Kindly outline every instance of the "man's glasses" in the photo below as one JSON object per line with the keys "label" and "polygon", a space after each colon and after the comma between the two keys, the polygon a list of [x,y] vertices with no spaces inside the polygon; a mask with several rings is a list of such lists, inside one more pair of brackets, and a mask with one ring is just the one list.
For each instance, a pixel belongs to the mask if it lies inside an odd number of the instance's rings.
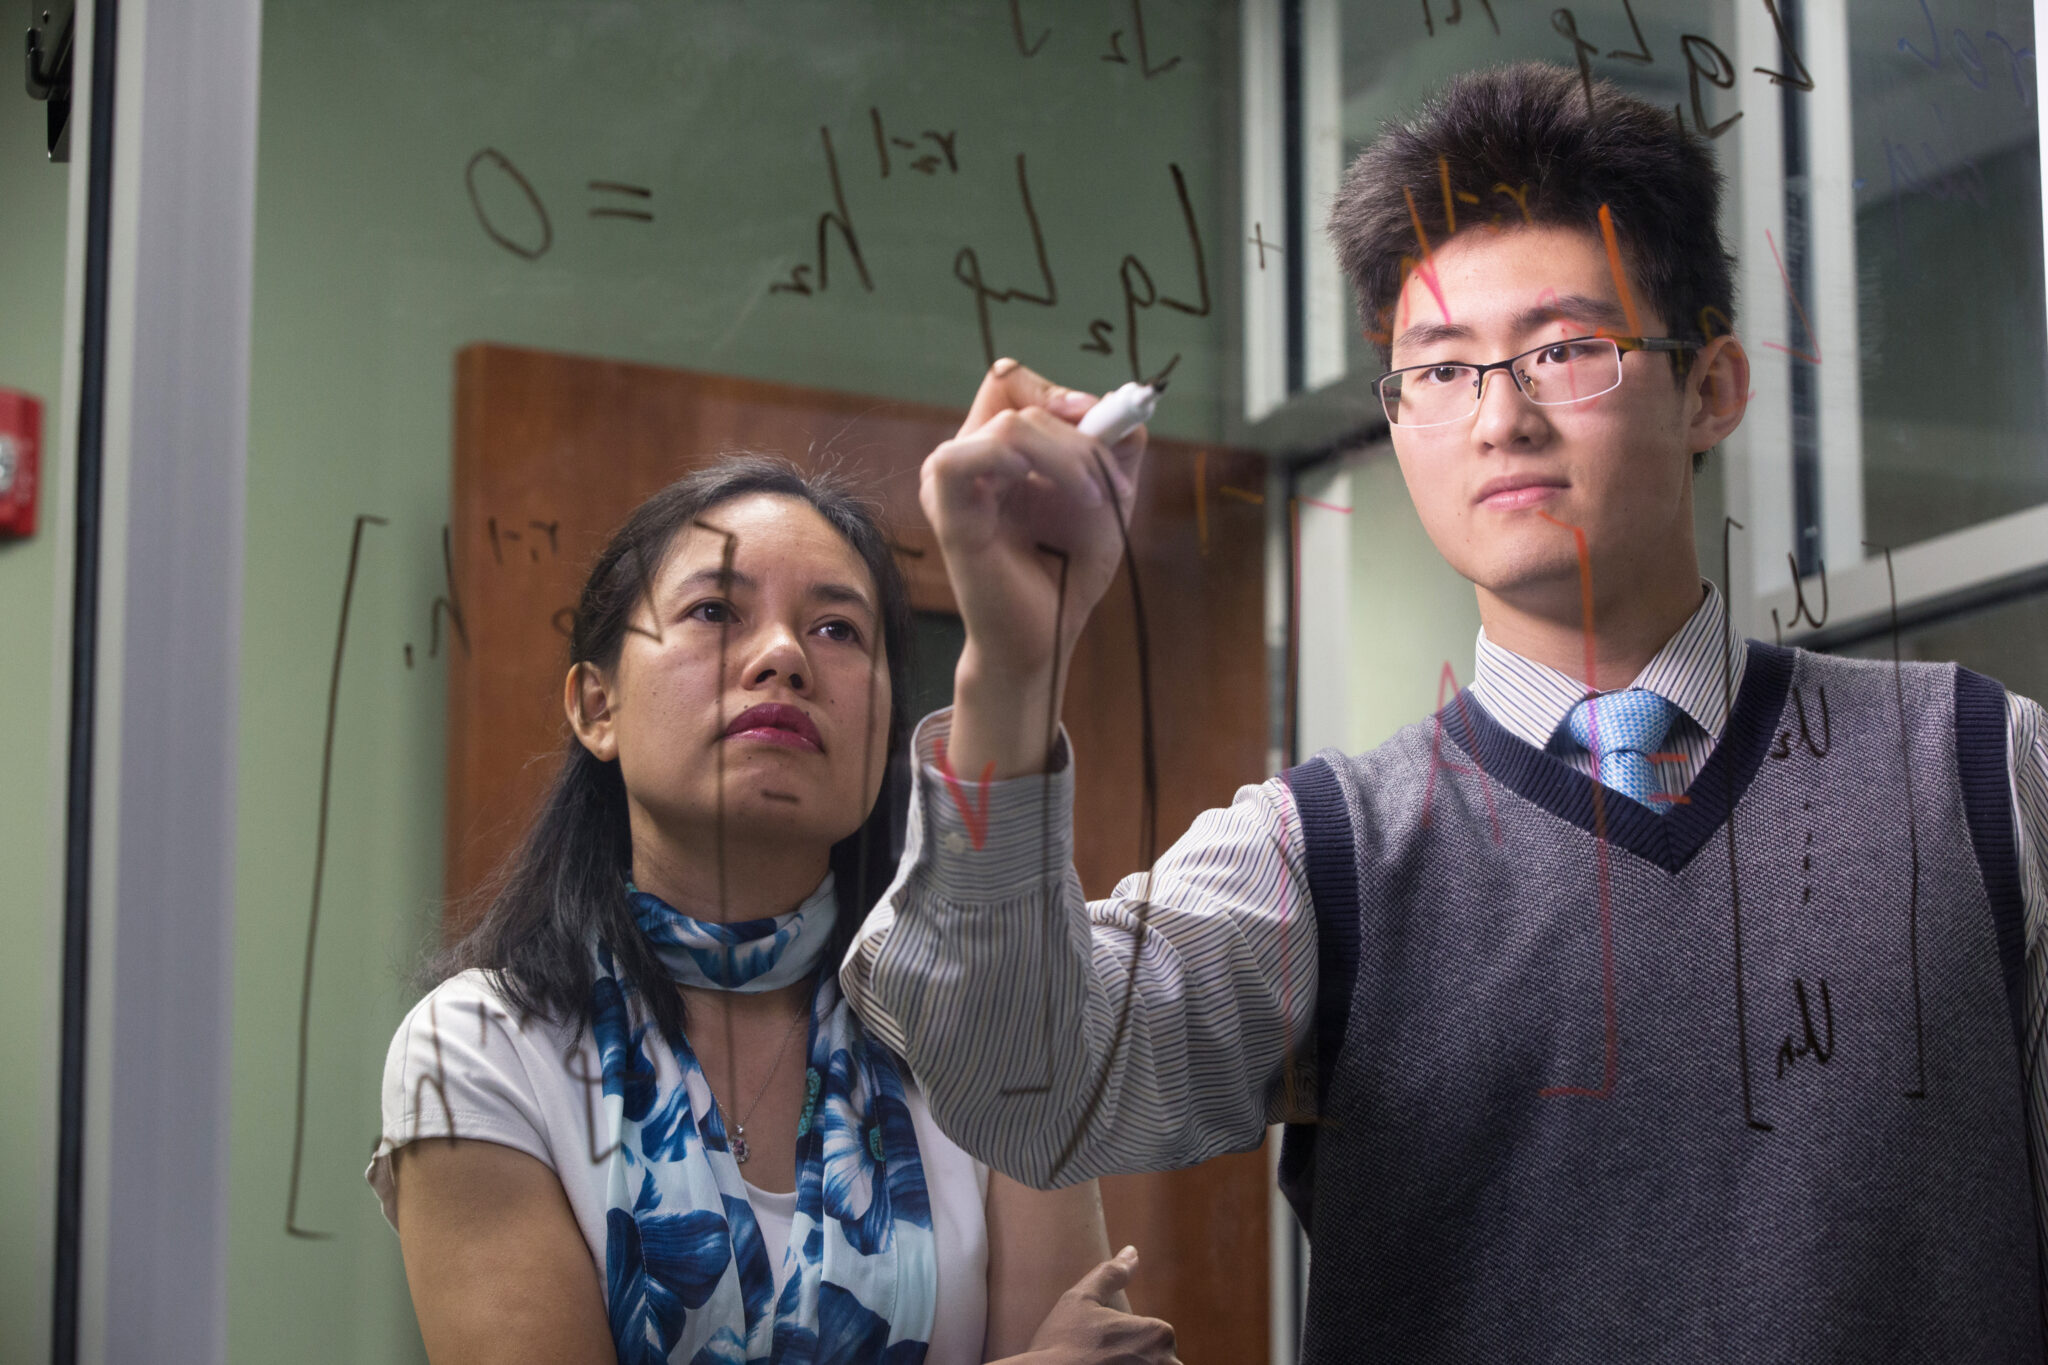
{"label": "man's glasses", "polygon": [[1598,336],[1551,342],[1499,362],[1483,365],[1446,363],[1412,366],[1390,371],[1378,380],[1378,390],[1390,425],[1401,427],[1430,427],[1460,421],[1478,412],[1486,373],[1505,369],[1517,387],[1533,403],[1546,406],[1569,405],[1599,396],[1619,387],[1622,377],[1622,354],[1627,351],[1691,352],[1700,349],[1696,344],[1672,338],[1614,337]]}

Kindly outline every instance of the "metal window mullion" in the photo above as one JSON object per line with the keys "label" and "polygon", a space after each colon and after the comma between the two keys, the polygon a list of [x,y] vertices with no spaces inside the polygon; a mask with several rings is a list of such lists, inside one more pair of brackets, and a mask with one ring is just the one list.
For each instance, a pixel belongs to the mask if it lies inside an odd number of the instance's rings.
{"label": "metal window mullion", "polygon": [[[67,817],[58,1216],[52,1361],[227,1357],[227,1242],[235,782],[260,0],[211,0],[150,11],[151,0],[120,5],[120,42],[93,42],[86,136],[91,152],[78,383],[76,533]],[[116,0],[95,0],[90,25],[111,36]]]}

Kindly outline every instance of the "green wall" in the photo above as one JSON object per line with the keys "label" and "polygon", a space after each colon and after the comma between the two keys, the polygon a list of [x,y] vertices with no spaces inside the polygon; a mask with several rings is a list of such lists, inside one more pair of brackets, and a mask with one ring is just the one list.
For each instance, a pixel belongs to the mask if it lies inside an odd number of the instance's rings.
{"label": "green wall", "polygon": [[1422,527],[1390,449],[1357,459],[1352,470],[1350,625],[1352,702],[1349,743],[1354,752],[1367,750],[1436,709],[1443,666],[1449,661],[1460,685],[1469,685],[1479,620],[1473,587],[1438,555]]}
{"label": "green wall", "polygon": [[62,834],[61,787],[53,781],[52,759],[61,762],[63,736],[50,725],[56,677],[53,660],[63,639],[57,600],[59,573],[51,494],[61,364],[68,167],[50,164],[45,154],[45,106],[28,100],[15,82],[0,97],[0,366],[0,386],[26,392],[44,402],[43,490],[39,533],[26,541],[0,541],[0,691],[8,718],[0,730],[0,943],[0,1034],[11,1042],[0,1054],[0,1360],[36,1360],[47,1356],[53,1205],[59,942],[58,847]]}
{"label": "green wall", "polygon": [[[392,1362],[419,1352],[396,1243],[363,1182],[387,1038],[414,994],[403,982],[439,916],[445,674],[427,648],[448,507],[453,354],[483,338],[964,406],[984,366],[973,296],[952,274],[959,248],[973,246],[991,287],[1041,290],[1015,159],[1024,153],[1058,304],[993,303],[996,346],[1074,384],[1109,387],[1127,377],[1120,264],[1134,253],[1163,296],[1198,302],[1192,253],[1168,163],[1180,165],[1206,253],[1212,312],[1206,319],[1155,306],[1138,321],[1147,370],[1182,353],[1157,429],[1199,439],[1216,434],[1226,365],[1220,272],[1237,262],[1221,144],[1234,142],[1233,6],[1146,6],[1153,74],[1103,59],[1124,7],[1028,0],[1027,38],[1052,31],[1035,57],[1020,56],[1005,7],[924,0],[570,4],[567,0],[276,1],[264,13],[241,725],[230,1271],[231,1358]],[[389,519],[365,530],[340,691],[324,898],[315,962],[300,1223],[326,1240],[286,1236],[297,1024],[312,879],[323,723],[351,530],[358,513]],[[487,147],[516,166],[546,210],[552,241],[536,260],[512,253],[485,235],[464,170]],[[875,289],[863,289],[835,233],[824,292],[769,292],[815,252],[818,214],[833,207],[819,131],[830,128],[843,190]],[[475,183],[492,225],[532,249],[541,224],[500,164],[485,160]],[[880,165],[869,107],[890,136],[951,135],[957,173],[932,138]],[[1114,355],[1084,352],[1095,318],[1109,322]],[[619,205],[652,212],[652,223],[589,215]],[[590,189],[593,180],[647,187],[648,198]]]}

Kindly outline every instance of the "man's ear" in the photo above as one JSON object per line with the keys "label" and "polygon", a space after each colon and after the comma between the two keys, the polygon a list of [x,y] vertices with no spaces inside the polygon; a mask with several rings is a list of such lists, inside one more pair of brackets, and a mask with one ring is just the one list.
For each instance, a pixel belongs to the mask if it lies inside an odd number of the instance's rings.
{"label": "man's ear", "polygon": [[617,738],[608,682],[594,664],[579,662],[571,666],[565,679],[564,706],[571,727],[586,750],[601,761],[610,762],[618,757]]}
{"label": "man's ear", "polygon": [[1751,391],[1749,360],[1739,340],[1731,334],[1713,338],[1697,353],[1687,380],[1689,415],[1688,428],[1688,452],[1697,453],[1711,449],[1736,429],[1744,416]]}

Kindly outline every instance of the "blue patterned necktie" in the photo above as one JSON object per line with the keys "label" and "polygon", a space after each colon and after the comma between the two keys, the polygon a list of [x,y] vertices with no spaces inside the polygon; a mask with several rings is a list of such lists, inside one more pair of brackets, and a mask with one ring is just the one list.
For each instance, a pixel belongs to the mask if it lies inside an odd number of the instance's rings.
{"label": "blue patterned necktie", "polygon": [[1570,734],[1582,747],[1597,756],[1598,781],[1661,814],[1669,803],[1652,800],[1661,789],[1650,757],[1660,750],[1675,718],[1677,709],[1664,697],[1647,689],[1634,688],[1587,698],[1572,709],[1565,722]]}

